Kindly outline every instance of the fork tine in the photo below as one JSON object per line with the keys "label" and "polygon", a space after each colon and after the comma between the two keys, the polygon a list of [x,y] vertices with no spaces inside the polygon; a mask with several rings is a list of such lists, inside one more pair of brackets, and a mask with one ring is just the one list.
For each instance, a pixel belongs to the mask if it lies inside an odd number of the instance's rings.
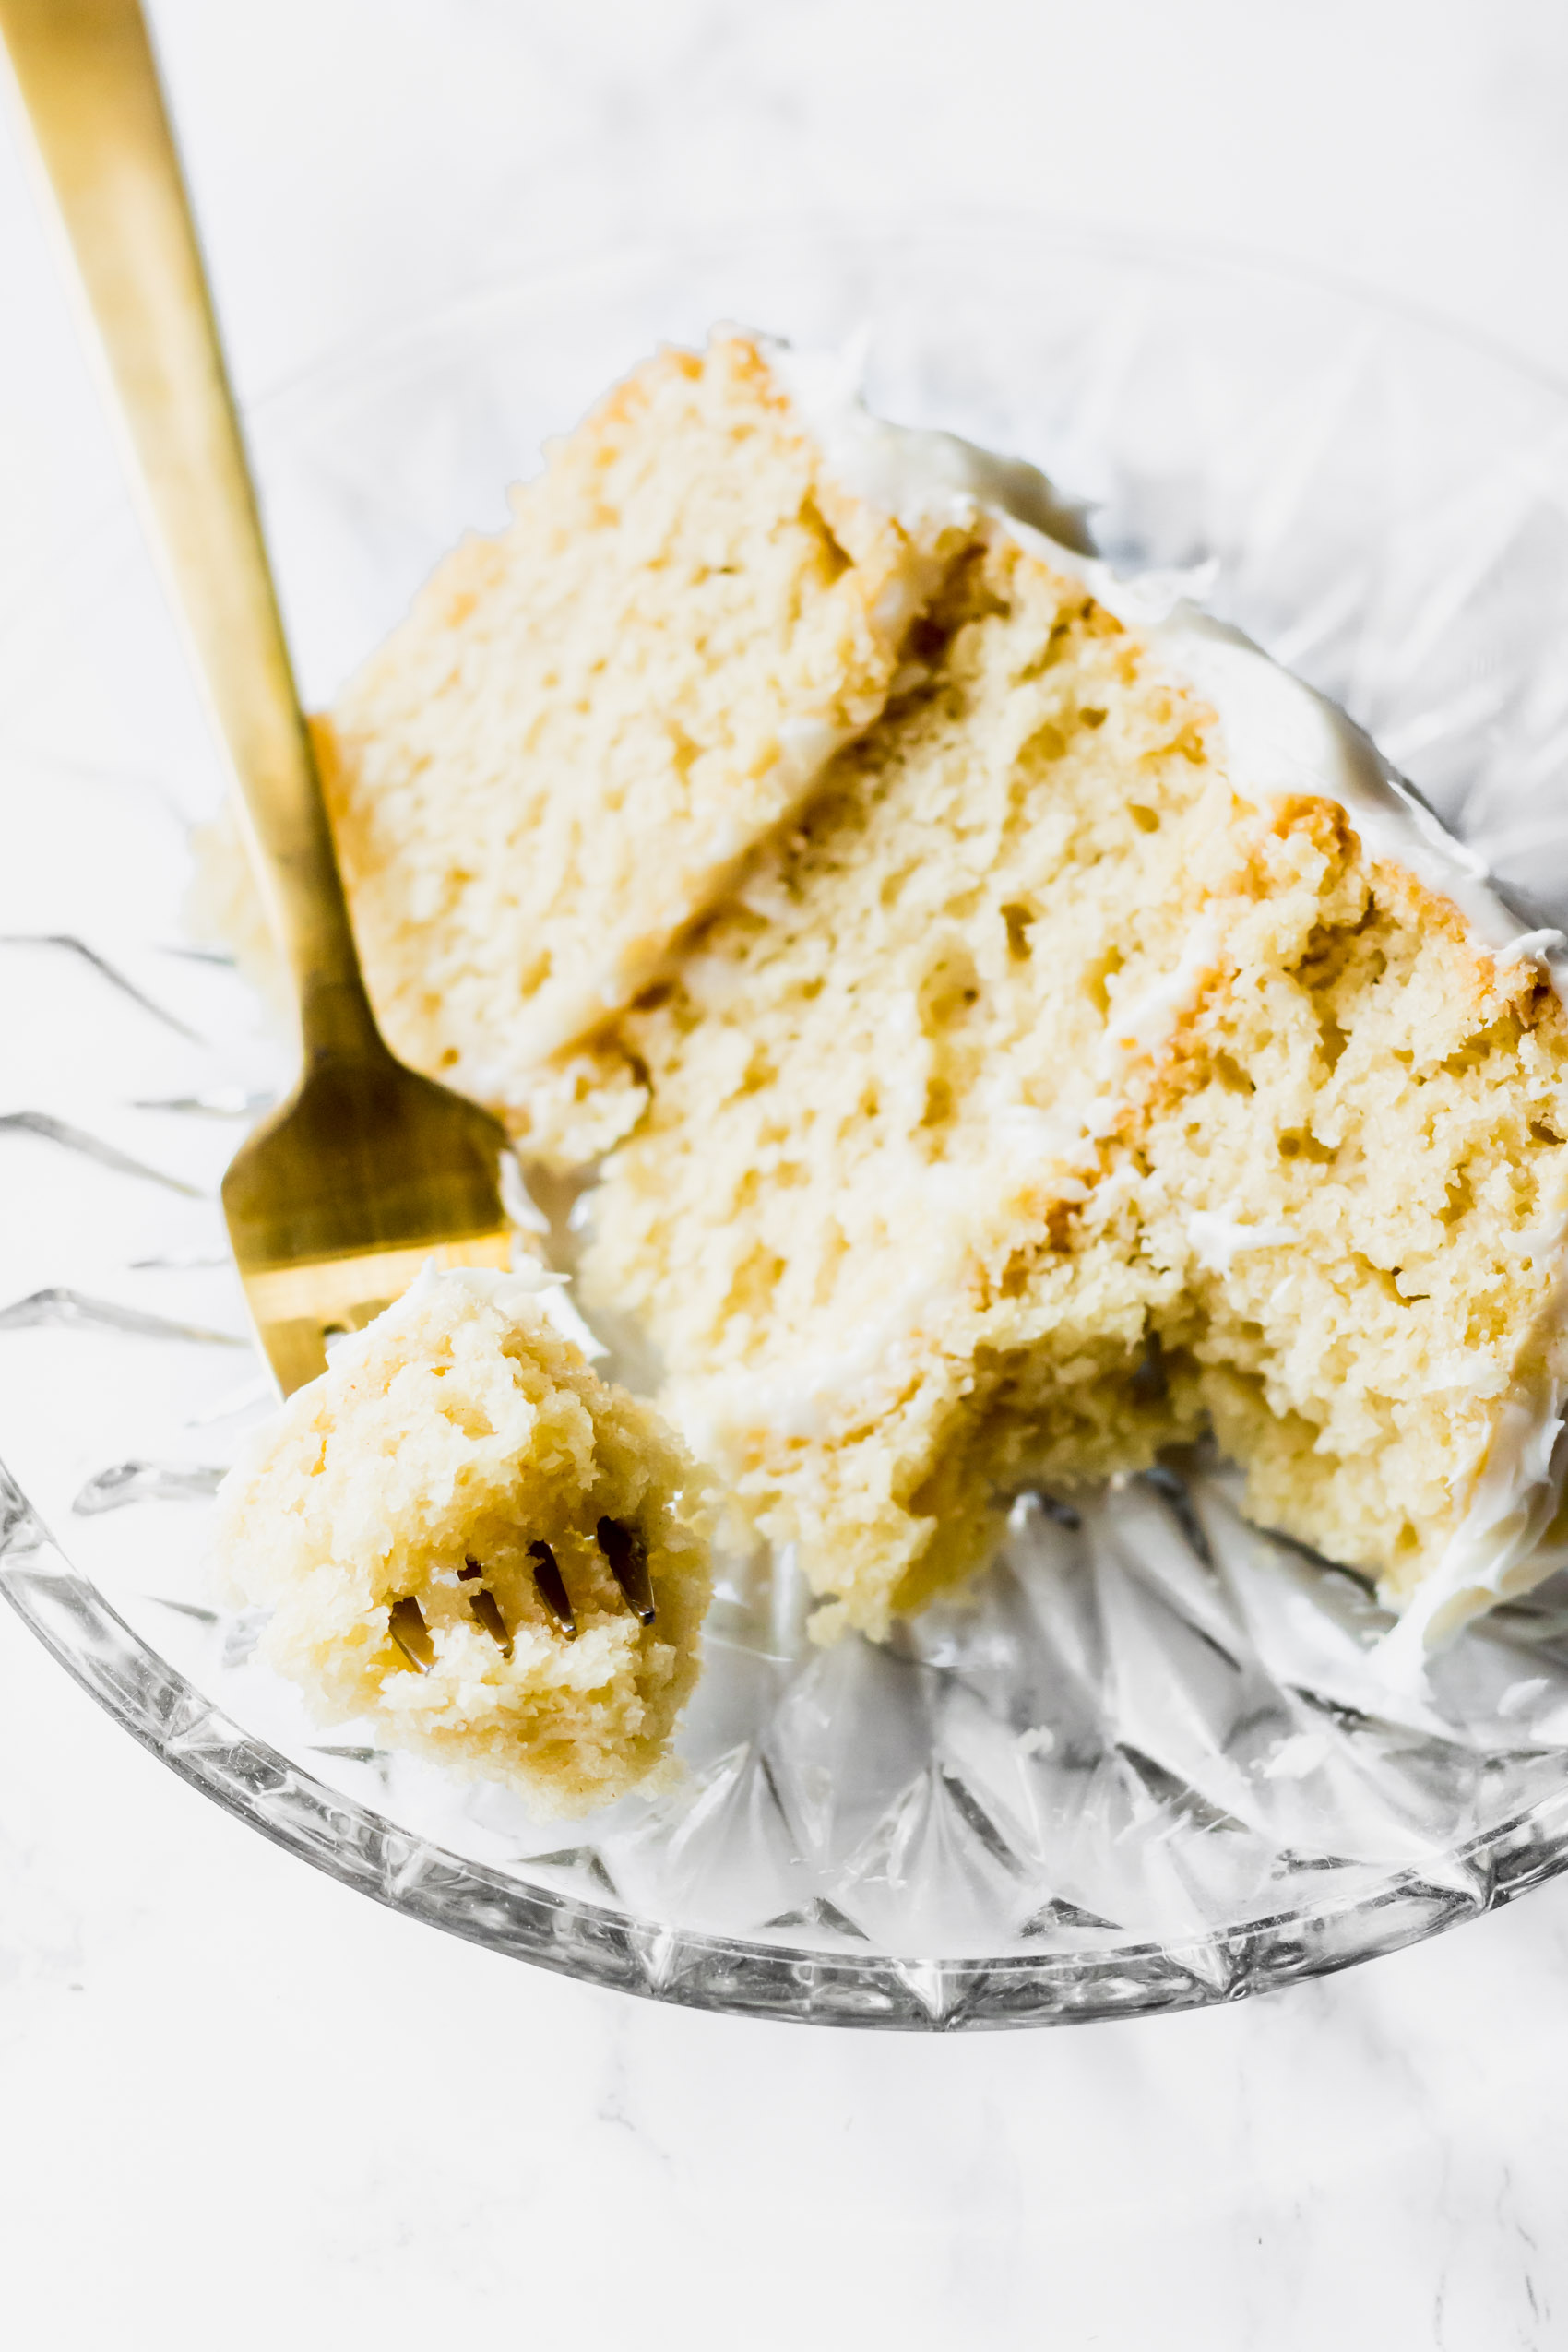
{"label": "fork tine", "polygon": [[469,1595],[469,1608],[475,1619],[500,1648],[505,1658],[510,1660],[513,1655],[513,1641],[493,1594],[486,1588]]}
{"label": "fork tine", "polygon": [[568,1639],[576,1637],[576,1626],[574,1610],[555,1557],[550,1545],[541,1541],[529,1546],[529,1556],[534,1563],[534,1580],[540,1598],[555,1618]]}
{"label": "fork tine", "polygon": [[655,1621],[656,1609],[645,1547],[636,1533],[613,1518],[603,1516],[598,1521],[597,1541],[629,1607],[646,1627]]}
{"label": "fork tine", "polygon": [[394,1641],[410,1664],[421,1673],[429,1673],[435,1661],[434,1647],[417,1598],[406,1595],[392,1605],[388,1617],[388,1629]]}

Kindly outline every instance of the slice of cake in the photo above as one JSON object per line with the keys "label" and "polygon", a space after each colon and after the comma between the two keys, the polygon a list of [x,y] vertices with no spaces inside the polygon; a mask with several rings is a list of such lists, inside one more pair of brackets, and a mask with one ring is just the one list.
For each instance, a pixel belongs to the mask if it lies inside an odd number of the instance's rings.
{"label": "slice of cake", "polygon": [[703,356],[667,351],[626,380],[518,496],[508,531],[457,550],[323,727],[335,818],[373,996],[397,1049],[502,1111],[529,1156],[579,1171],[610,1151],[586,1208],[584,1291],[727,1487],[741,1526],[794,1546],[822,1602],[814,1628],[873,1633],[985,1558],[1010,1493],[1034,1480],[1070,1489],[1211,1431],[1245,1468],[1253,1515],[1378,1579],[1411,1651],[1521,1582],[1561,1489],[1568,1240],[1568,1028],[1539,935],[1522,936],[1480,874],[1337,710],[1154,583],[1120,583],[1085,551],[1075,518],[1034,470],[870,418],[836,365],[727,333]]}
{"label": "slice of cake", "polygon": [[[874,434],[834,466],[809,424],[815,377],[795,384],[788,357],[732,332],[717,336],[705,355],[667,350],[620,385],[514,497],[514,521],[498,538],[469,538],[439,566],[403,623],[344,690],[320,733],[333,819],[370,991],[388,1040],[402,1057],[501,1108],[535,1153],[572,1161],[636,1118],[643,1098],[634,1083],[605,1091],[567,1051],[661,970],[675,940],[810,790],[830,755],[879,715],[912,622],[969,536],[981,496],[997,487],[980,455],[938,435],[906,435],[925,453],[913,497],[896,436]],[[1062,513],[1030,469],[1008,468],[1000,485],[1040,517]]]}
{"label": "slice of cake", "polygon": [[327,1373],[292,1396],[222,1484],[214,1530],[214,1562],[239,1597],[271,1610],[261,1649],[327,1722],[367,1716],[389,1747],[418,1749],[463,1775],[511,1782],[547,1812],[580,1812],[624,1794],[659,1765],[698,1669],[699,1632],[711,1587],[700,1481],[683,1451],[648,1408],[596,1376],[553,1307],[550,1276],[430,1271],[392,1309],[335,1350]]}
{"label": "slice of cake", "polygon": [[993,527],[947,580],[881,721],[836,759],[809,810],[617,1032],[649,1104],[594,1192],[582,1278],[589,1308],[633,1318],[663,1360],[665,1404],[765,1535],[798,1546],[826,1636],[848,1623],[873,1633],[986,1556],[1009,1494],[1031,1480],[1061,1488],[1134,1467],[1209,1427],[1247,1472],[1252,1513],[1374,1577],[1416,1629],[1439,1632],[1518,1578],[1556,1492],[1551,1466],[1568,1365],[1561,1332],[1568,1190],[1568,1024],[1538,954],[1346,719],[1235,636],[1182,607],[1150,622],[1105,573],[1026,530]]}

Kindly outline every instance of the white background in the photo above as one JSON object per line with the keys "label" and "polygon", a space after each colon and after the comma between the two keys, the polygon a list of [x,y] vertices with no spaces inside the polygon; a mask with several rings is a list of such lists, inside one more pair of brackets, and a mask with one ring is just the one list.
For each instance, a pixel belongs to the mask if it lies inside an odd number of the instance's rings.
{"label": "white background", "polygon": [[[528,1972],[378,1912],[236,1826],[131,1746],[8,1619],[0,1625],[0,2293],[17,2347],[458,2344],[474,2332],[519,2347],[840,2344],[1226,2352],[1499,2352],[1568,2345],[1568,1883],[1541,1890],[1512,1912],[1349,1977],[1226,2013],[952,2043],[800,2030],[668,2013]],[[1568,10],[1560,0],[162,0],[154,9],[242,390],[258,394],[342,342],[538,256],[661,226],[837,209],[1015,204],[1059,218],[1151,226],[1293,258],[1425,303],[1568,374]],[[11,140],[0,139],[0,618],[101,491],[100,433]]]}

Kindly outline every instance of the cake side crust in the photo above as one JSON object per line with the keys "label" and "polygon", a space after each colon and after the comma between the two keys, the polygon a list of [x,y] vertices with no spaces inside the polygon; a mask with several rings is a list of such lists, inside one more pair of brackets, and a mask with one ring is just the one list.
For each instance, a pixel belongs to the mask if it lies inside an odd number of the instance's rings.
{"label": "cake side crust", "polygon": [[513,494],[514,521],[497,539],[469,539],[438,566],[408,617],[339,695],[330,717],[332,814],[374,1002],[397,1051],[511,1114],[539,1150],[552,1150],[552,1062],[608,1020],[662,968],[680,932],[727,886],[755,846],[797,808],[834,751],[880,711],[911,620],[967,530],[951,514],[913,534],[836,482],[753,340],[731,334],[698,355],[667,350],[636,371],[550,457],[545,473]]}

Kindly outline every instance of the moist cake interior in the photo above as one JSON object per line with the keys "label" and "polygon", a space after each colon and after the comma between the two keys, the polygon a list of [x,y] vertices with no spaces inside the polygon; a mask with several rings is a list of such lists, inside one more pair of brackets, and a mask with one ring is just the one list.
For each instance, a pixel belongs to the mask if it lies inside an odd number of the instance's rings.
{"label": "moist cake interior", "polygon": [[1249,1510],[1408,1597],[1454,1538],[1500,1418],[1542,1377],[1568,1178],[1568,1043],[1560,1003],[1538,966],[1480,954],[1460,917],[1399,867],[1369,860],[1337,802],[1304,794],[1251,806],[1232,790],[1213,711],[1071,576],[999,532],[960,564],[920,634],[919,659],[879,724],[834,763],[808,813],[600,1050],[636,1066],[649,1106],[593,1192],[582,1279],[588,1310],[632,1317],[660,1354],[666,1407],[726,1478],[747,1521],[801,1551],[825,1636],[849,1623],[873,1633],[985,1556],[1008,1494],[1031,1479],[1061,1489],[1134,1467],[1207,1426],[1247,1471]]}
{"label": "moist cake interior", "polygon": [[600,1380],[551,1315],[547,1278],[536,1269],[517,1275],[428,1271],[395,1306],[336,1351],[326,1373],[288,1400],[223,1482],[214,1532],[214,1560],[239,1598],[272,1611],[261,1641],[267,1661],[296,1681],[325,1721],[366,1718],[389,1745],[420,1751],[460,1776],[510,1782],[541,1812],[579,1813],[618,1797],[659,1766],[700,1663],[699,1632],[711,1587],[701,1478],[669,1431],[646,1405]]}

